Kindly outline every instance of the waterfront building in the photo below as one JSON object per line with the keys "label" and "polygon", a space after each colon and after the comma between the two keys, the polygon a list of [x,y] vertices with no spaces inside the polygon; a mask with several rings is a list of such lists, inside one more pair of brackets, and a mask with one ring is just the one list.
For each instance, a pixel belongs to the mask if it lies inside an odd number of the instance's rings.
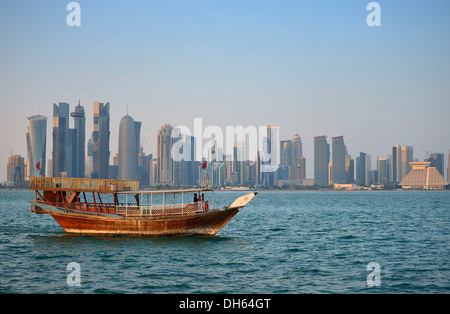
{"label": "waterfront building", "polygon": [[392,147],[392,155],[391,153],[392,159],[392,180],[395,182],[400,182],[411,170],[411,166],[410,164],[413,160],[413,147],[407,146],[396,145]]}
{"label": "waterfront building", "polygon": [[110,102],[106,103],[94,102],[94,111],[92,139],[92,161],[93,165],[92,169],[91,178],[96,179],[109,179],[110,142]]}
{"label": "waterfront building", "polygon": [[356,184],[361,186],[362,185],[366,185],[366,160],[367,154],[362,152],[361,151],[359,157],[356,157]]}
{"label": "waterfront building", "polygon": [[392,181],[391,178],[391,156],[387,156],[389,157],[381,158],[378,157],[377,161],[378,179],[377,184],[386,183]]}
{"label": "waterfront building", "polygon": [[268,186],[274,186],[278,185],[278,168],[280,160],[280,152],[279,129],[277,125],[267,126],[267,136],[263,138],[263,143],[262,152],[265,156],[260,156],[260,170],[262,173],[260,174],[261,178],[261,185]]}
{"label": "waterfront building", "polygon": [[11,155],[9,158],[7,168],[7,181],[11,183],[16,186],[20,186],[24,184],[25,178],[25,164],[24,159],[22,156],[18,155]]}
{"label": "waterfront building", "polygon": [[72,149],[73,151],[73,157],[72,164],[73,173],[68,177],[83,178],[85,175],[85,136],[85,130],[86,120],[84,107],[79,103],[74,112],[69,115],[74,119],[74,130],[75,136],[71,139],[74,141]]}
{"label": "waterfront building", "polygon": [[410,173],[401,180],[400,185],[405,189],[443,189],[448,183],[437,170],[435,167],[431,167],[429,162],[410,162],[412,169]]}
{"label": "waterfront building", "polygon": [[53,177],[60,177],[67,176],[68,147],[69,114],[69,103],[60,102],[59,104],[53,104],[53,149],[52,153],[53,165]]}
{"label": "waterfront building", "polygon": [[280,141],[280,156],[279,175],[279,180],[291,180],[292,178],[292,167],[294,163],[293,162],[292,141],[290,140]]}
{"label": "waterfront building", "polygon": [[137,181],[138,150],[138,144],[136,132],[137,130],[136,124],[134,120],[131,116],[127,115],[121,119],[119,127],[118,166],[118,180],[126,180]]}
{"label": "waterfront building", "polygon": [[448,155],[447,170],[447,181],[450,181],[450,149]]}
{"label": "waterfront building", "polygon": [[354,166],[354,159],[351,158],[351,155],[347,154],[345,156],[345,166],[346,180],[346,184],[350,184],[354,183],[354,171],[355,173]]}
{"label": "waterfront building", "polygon": [[[46,176],[46,149],[47,127],[47,117],[41,115],[37,115],[28,118],[28,131],[26,135],[27,141],[27,171],[26,180],[33,176]],[[49,174],[51,176],[53,172]]]}
{"label": "waterfront building", "polygon": [[[178,148],[178,152],[176,148],[174,153],[179,154],[173,161],[173,175],[174,185],[179,186],[193,186],[197,184],[198,176],[198,163],[196,160],[196,138],[188,135],[180,133],[180,129],[174,129],[173,132],[177,132],[177,136],[173,140],[175,146],[172,147]],[[210,157],[213,153],[215,156],[215,151],[210,152]],[[214,147],[210,150],[214,150]]]}
{"label": "waterfront building", "polygon": [[412,167],[410,163],[413,162],[413,147],[409,146],[402,146],[401,149],[401,172],[400,181],[411,171]]}
{"label": "waterfront building", "polygon": [[345,159],[346,153],[346,147],[344,141],[343,136],[339,136],[337,137],[332,137],[332,166],[333,164],[332,171],[332,183],[342,184],[346,183]]}
{"label": "waterfront building", "polygon": [[327,136],[315,136],[314,139],[314,181],[316,185],[323,186],[327,186],[328,184],[329,176],[328,178],[329,160],[330,156],[329,151],[329,145],[327,142]]}
{"label": "waterfront building", "polygon": [[444,176],[444,154],[442,153],[438,153],[432,152],[434,153],[430,153],[429,157],[424,161],[429,162],[430,162],[430,167],[435,167],[442,176]]}
{"label": "waterfront building", "polygon": [[163,184],[173,185],[173,160],[171,152],[173,142],[171,136],[173,128],[170,124],[166,124],[158,131],[157,142],[157,149],[158,171],[158,183]]}
{"label": "waterfront building", "polygon": [[303,157],[302,152],[302,142],[300,137],[297,133],[293,136],[292,143],[292,180],[302,180],[305,178],[306,172],[305,165],[306,167],[306,159]]}

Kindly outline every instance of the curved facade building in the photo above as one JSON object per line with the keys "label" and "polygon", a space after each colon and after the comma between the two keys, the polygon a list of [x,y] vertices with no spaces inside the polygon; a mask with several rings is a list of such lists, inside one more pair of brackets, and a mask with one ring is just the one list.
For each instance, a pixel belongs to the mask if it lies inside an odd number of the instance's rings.
{"label": "curved facade building", "polygon": [[45,176],[46,174],[45,170],[46,160],[46,145],[47,123],[47,119],[45,116],[37,115],[38,116],[29,117],[28,120],[27,147],[27,179],[33,176]]}
{"label": "curved facade building", "polygon": [[123,180],[137,180],[137,172],[138,150],[137,146],[136,125],[135,121],[128,115],[127,115],[121,119],[119,130],[119,144],[118,175],[118,179]]}

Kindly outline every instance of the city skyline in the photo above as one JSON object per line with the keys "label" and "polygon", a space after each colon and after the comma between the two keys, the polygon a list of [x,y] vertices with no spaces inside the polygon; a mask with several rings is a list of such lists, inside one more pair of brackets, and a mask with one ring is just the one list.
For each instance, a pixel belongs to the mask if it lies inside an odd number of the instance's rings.
{"label": "city skyline", "polygon": [[[327,135],[314,137],[315,146],[314,153],[314,175],[310,177],[306,176],[304,171],[306,159],[303,155],[302,140],[298,133],[288,140],[278,139],[279,126],[267,126],[267,143],[263,145],[262,150],[279,147],[282,154],[277,162],[278,173],[260,172],[261,179],[255,180],[263,185],[277,185],[278,180],[296,181],[301,172],[301,179],[313,180],[319,185],[354,183],[367,186],[377,182],[400,182],[411,170],[410,162],[420,160],[414,155],[412,146],[392,145],[390,155],[374,157],[363,152],[354,158],[348,152],[343,135],[332,137],[329,143]],[[201,159],[195,157],[197,139],[182,133],[178,126],[164,124],[158,132],[158,147],[156,152],[149,152],[146,156],[140,138],[141,122],[137,122],[129,115],[127,107],[127,114],[120,120],[118,149],[112,161],[105,162],[106,154],[96,162],[108,166],[108,172],[103,178],[135,180],[143,180],[138,167],[150,168],[151,157],[155,155],[159,167],[153,183],[175,185],[193,183],[199,176],[189,163],[176,162],[171,147],[177,142],[178,147],[189,147],[190,162],[204,160],[211,162],[211,156],[222,160],[233,156],[224,154],[224,147],[218,146],[215,140],[209,153]],[[90,171],[77,176],[78,160],[84,161],[93,156],[93,139],[102,137],[93,132],[87,144],[82,140],[78,134],[85,128],[85,116],[84,108],[79,102],[71,116],[74,120],[67,120],[71,104],[61,102],[53,105],[53,123],[51,157],[60,158],[66,165],[59,170],[53,168],[54,163],[52,158],[47,158],[44,164],[40,158],[35,170],[28,167],[27,171],[34,171],[38,174],[45,172],[45,163],[49,165],[46,176],[90,177],[96,176],[91,160]],[[46,116],[34,116],[28,119],[28,153],[24,163],[28,165],[34,164],[32,151],[37,149],[31,146],[32,141],[40,143],[40,154],[44,154],[42,147],[46,141]],[[248,149],[249,143],[236,141],[234,145],[234,159],[239,161],[232,164],[232,170],[241,174],[238,185],[246,185],[242,168],[246,157],[254,155]],[[94,130],[111,129],[109,118],[111,112],[109,103],[94,102]],[[445,179],[446,175],[445,153],[427,151],[427,157],[422,161],[429,161]],[[110,147],[108,131],[108,138],[99,146]],[[148,166],[139,165],[143,160],[140,156],[147,158]],[[179,178],[177,174],[185,176],[188,174],[195,179]],[[118,166],[117,173],[110,173],[112,166]],[[177,130],[177,135],[172,138],[172,130]],[[271,137],[279,142],[271,145]],[[222,153],[224,158],[219,157],[215,151]],[[9,157],[17,158],[22,156],[14,154]],[[34,126],[32,122],[42,124]],[[212,139],[203,137],[203,141]],[[36,131],[39,136],[33,135]],[[69,128],[72,124],[75,128]]]}
{"label": "city skyline", "polygon": [[[298,133],[302,140],[308,178],[313,177],[314,161],[313,137],[326,134],[329,138],[344,135],[346,147],[351,156],[364,152],[372,157],[372,170],[378,157],[385,158],[391,151],[391,146],[399,144],[414,147],[414,157],[420,160],[427,158],[427,151],[447,154],[449,147],[448,136],[450,129],[447,119],[450,114],[449,98],[450,45],[446,35],[450,30],[446,14],[450,6],[448,1],[423,2],[419,1],[379,1],[383,11],[381,27],[370,27],[365,23],[367,3],[351,1],[330,2],[325,5],[313,2],[261,1],[215,3],[200,1],[188,4],[178,1],[168,4],[155,1],[116,3],[79,1],[83,11],[81,27],[68,27],[65,22],[67,3],[10,1],[0,3],[0,37],[5,44],[1,52],[0,101],[5,113],[0,118],[2,137],[0,156],[0,181],[6,180],[6,166],[11,153],[27,157],[26,139],[27,117],[38,115],[47,116],[49,126],[53,117],[51,103],[66,102],[73,108],[80,101],[86,112],[86,146],[92,132],[93,104],[97,102],[111,103],[110,165],[114,154],[118,151],[119,123],[129,105],[130,115],[142,121],[141,137],[149,138],[143,150],[155,155],[157,151],[156,132],[166,123],[191,126],[195,117],[201,117],[210,125],[217,125],[225,129],[225,125],[279,125],[280,140],[286,140]],[[47,160],[52,152],[52,131],[47,127]],[[449,160],[444,157],[444,173]]]}

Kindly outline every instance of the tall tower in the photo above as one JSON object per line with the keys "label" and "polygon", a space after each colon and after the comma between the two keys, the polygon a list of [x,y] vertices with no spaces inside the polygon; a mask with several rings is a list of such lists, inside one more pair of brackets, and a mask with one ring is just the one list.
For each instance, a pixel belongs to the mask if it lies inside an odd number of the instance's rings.
{"label": "tall tower", "polygon": [[75,152],[73,154],[75,158],[73,168],[74,170],[73,177],[82,178],[85,176],[85,126],[86,122],[85,113],[84,107],[79,103],[74,112],[69,115],[74,119],[74,138],[75,142],[73,148]]}
{"label": "tall tower", "polygon": [[109,179],[109,168],[110,150],[109,146],[110,136],[110,106],[109,102],[105,104],[98,102],[94,102],[94,124],[92,136],[93,150],[93,165],[92,178],[97,179]]}
{"label": "tall tower", "polygon": [[137,132],[136,124],[132,117],[127,115],[121,119],[119,130],[119,154],[118,169],[119,167],[118,178],[121,180],[137,180],[137,172],[138,154],[137,141],[136,130]]}
{"label": "tall tower", "polygon": [[322,186],[328,186],[328,180],[329,154],[329,146],[327,142],[327,136],[318,136],[314,138],[314,184]]}
{"label": "tall tower", "polygon": [[173,128],[170,124],[166,124],[158,131],[157,142],[157,149],[158,157],[157,155],[158,169],[158,179],[159,183],[172,185],[174,181],[173,178],[173,159],[171,154],[172,148],[172,140],[171,136]]}
{"label": "tall tower", "polygon": [[[28,118],[28,132],[26,136],[27,140],[27,176],[26,180],[29,180],[33,176],[46,176],[46,155],[47,117],[41,115],[37,115]],[[49,174],[50,177],[53,174]]]}
{"label": "tall tower", "polygon": [[300,180],[304,179],[304,175],[305,171],[301,169],[303,165],[304,161],[304,158],[302,158],[302,142],[300,137],[297,133],[293,136],[292,143],[292,176],[292,180]]}
{"label": "tall tower", "polygon": [[53,103],[53,150],[52,154],[53,162],[53,176],[56,177],[67,176],[67,160],[68,140],[69,118],[69,104],[61,102],[58,105]]}
{"label": "tall tower", "polygon": [[344,136],[332,137],[332,140],[332,182],[335,184],[346,184],[345,158],[346,152],[346,148],[343,137]]}
{"label": "tall tower", "polygon": [[412,168],[410,164],[413,160],[413,147],[411,146],[402,146],[401,149],[401,172],[400,181],[410,172]]}

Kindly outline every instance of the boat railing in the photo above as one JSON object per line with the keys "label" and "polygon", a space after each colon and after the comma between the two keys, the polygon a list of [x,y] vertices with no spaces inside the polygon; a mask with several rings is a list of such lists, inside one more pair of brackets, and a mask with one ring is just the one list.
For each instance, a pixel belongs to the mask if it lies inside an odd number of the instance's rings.
{"label": "boat railing", "polygon": [[161,205],[140,205],[142,206],[124,205],[116,206],[116,214],[126,217],[152,217],[159,216],[182,215],[191,215],[198,214],[214,210],[214,202],[198,202],[196,203],[179,204]]}

